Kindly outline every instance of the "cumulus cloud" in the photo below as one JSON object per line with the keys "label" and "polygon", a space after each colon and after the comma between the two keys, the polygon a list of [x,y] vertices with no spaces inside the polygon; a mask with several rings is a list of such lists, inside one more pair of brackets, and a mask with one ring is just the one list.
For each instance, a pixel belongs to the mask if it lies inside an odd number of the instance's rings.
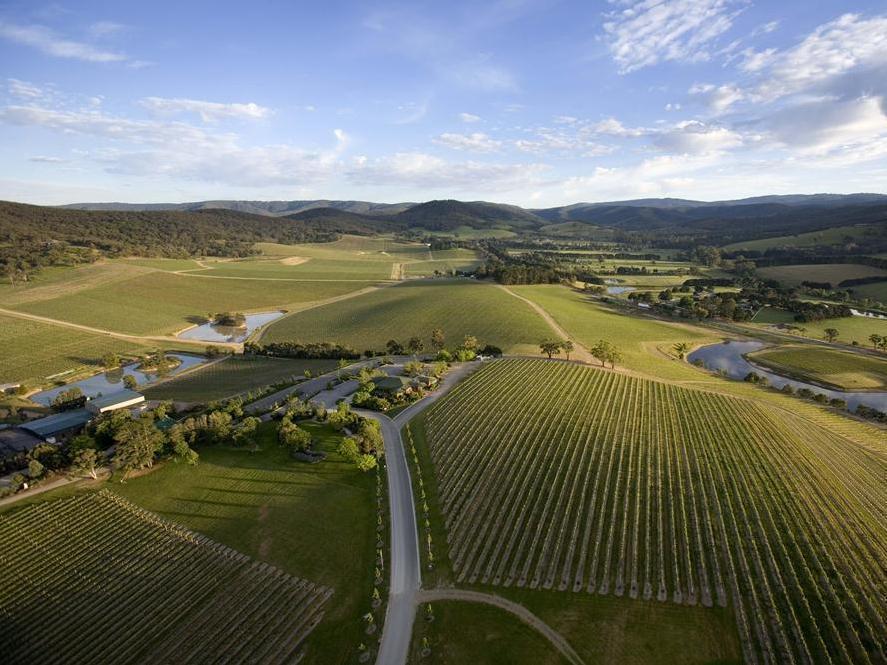
{"label": "cumulus cloud", "polygon": [[256,119],[264,118],[272,114],[270,109],[254,103],[222,103],[180,98],[147,97],[141,100],[141,105],[154,112],[163,114],[192,113],[197,115],[205,122],[214,122],[225,118]]}
{"label": "cumulus cloud", "polygon": [[0,20],[0,38],[34,48],[50,56],[79,60],[98,63],[119,62],[128,60],[127,56],[121,53],[94,46],[88,43],[64,38],[45,26],[37,25],[20,25]]}
{"label": "cumulus cloud", "polygon": [[697,61],[708,60],[711,56],[711,48],[716,39],[731,28],[734,19],[740,12],[744,3],[731,0],[635,0],[623,9],[609,14],[604,24],[604,34],[611,55],[617,64],[620,72],[624,74],[665,61]]}
{"label": "cumulus cloud", "polygon": [[484,133],[476,132],[471,134],[449,133],[444,133],[434,139],[435,143],[450,148],[458,150],[477,152],[494,152],[499,150],[503,142],[493,139]]}
{"label": "cumulus cloud", "polygon": [[506,164],[471,161],[461,162],[450,162],[428,154],[416,152],[403,152],[374,159],[363,157],[355,159],[346,173],[348,180],[357,185],[400,186],[419,187],[434,191],[462,189],[493,192],[516,190],[540,184],[549,167],[543,164]]}

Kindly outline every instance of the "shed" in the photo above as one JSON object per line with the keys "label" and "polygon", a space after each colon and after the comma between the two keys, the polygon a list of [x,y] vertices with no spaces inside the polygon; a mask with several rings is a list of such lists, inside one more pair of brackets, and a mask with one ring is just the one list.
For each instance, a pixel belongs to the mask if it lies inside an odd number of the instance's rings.
{"label": "shed", "polygon": [[95,398],[88,401],[85,408],[94,414],[100,414],[105,413],[119,409],[133,406],[137,404],[145,402],[145,398],[143,394],[130,390],[125,390],[108,395]]}
{"label": "shed", "polygon": [[43,443],[43,440],[30,432],[19,427],[5,427],[0,430],[0,456],[12,455],[17,453],[29,451],[41,443]]}
{"label": "shed", "polygon": [[58,439],[80,431],[92,418],[94,414],[84,408],[67,411],[49,416],[22,424],[19,428],[27,431],[46,441]]}
{"label": "shed", "polygon": [[409,381],[403,377],[397,376],[387,376],[375,378],[372,381],[376,390],[392,395],[398,395],[409,388]]}

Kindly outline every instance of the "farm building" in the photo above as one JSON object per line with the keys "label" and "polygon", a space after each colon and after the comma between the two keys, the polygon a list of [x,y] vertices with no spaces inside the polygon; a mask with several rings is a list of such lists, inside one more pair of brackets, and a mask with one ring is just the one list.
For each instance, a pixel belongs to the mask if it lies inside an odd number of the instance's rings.
{"label": "farm building", "polygon": [[412,390],[409,380],[399,376],[387,376],[383,377],[375,378],[372,381],[374,385],[374,390],[392,397],[398,398]]}
{"label": "farm building", "polygon": [[83,408],[63,412],[28,422],[21,425],[17,429],[24,430],[47,442],[56,442],[80,431],[93,417],[93,412]]}
{"label": "farm building", "polygon": [[130,390],[125,390],[109,395],[95,398],[87,402],[86,407],[90,412],[96,415],[113,411],[118,409],[131,407],[145,402],[145,397],[140,393]]}
{"label": "farm building", "polygon": [[0,457],[14,455],[17,453],[26,452],[43,442],[42,439],[27,431],[18,427],[4,427],[0,429]]}

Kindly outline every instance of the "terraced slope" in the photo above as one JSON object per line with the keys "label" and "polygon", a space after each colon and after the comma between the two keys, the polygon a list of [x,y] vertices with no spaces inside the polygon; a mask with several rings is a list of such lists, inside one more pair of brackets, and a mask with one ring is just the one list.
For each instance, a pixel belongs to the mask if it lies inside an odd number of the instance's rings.
{"label": "terraced slope", "polygon": [[426,413],[426,437],[437,475],[439,501],[447,528],[450,560],[459,582],[621,595],[651,602],[732,606],[747,662],[884,662],[887,615],[884,582],[887,577],[887,446],[883,438],[866,449],[817,424],[765,404],[566,363],[511,359],[496,362],[469,378]]}
{"label": "terraced slope", "polygon": [[238,662],[289,663],[299,658],[304,640],[319,621],[331,590],[296,578],[148,513],[110,492],[104,491],[49,503],[36,504],[0,518],[0,559],[4,573],[0,582],[0,650],[5,664],[43,662],[50,653],[56,663],[187,663]]}

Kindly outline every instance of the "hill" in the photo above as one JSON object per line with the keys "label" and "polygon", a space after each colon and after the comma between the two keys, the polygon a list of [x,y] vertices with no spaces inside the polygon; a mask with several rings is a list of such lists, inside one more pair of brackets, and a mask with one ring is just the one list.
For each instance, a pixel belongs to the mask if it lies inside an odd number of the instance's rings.
{"label": "hill", "polygon": [[156,211],[161,210],[192,211],[214,209],[225,209],[259,215],[276,216],[286,216],[317,208],[331,208],[347,212],[370,215],[394,215],[416,204],[413,203],[401,203],[389,204],[360,201],[339,201],[322,199],[316,200],[267,201],[223,200],[177,203],[145,203],[99,202],[77,203],[60,206],[67,209],[117,211]]}
{"label": "hill", "polygon": [[465,226],[473,228],[489,228],[493,227],[535,229],[544,223],[539,217],[519,207],[485,202],[462,202],[454,200],[436,200],[414,206],[396,215],[393,220],[409,228],[420,228],[432,231],[448,231]]}

